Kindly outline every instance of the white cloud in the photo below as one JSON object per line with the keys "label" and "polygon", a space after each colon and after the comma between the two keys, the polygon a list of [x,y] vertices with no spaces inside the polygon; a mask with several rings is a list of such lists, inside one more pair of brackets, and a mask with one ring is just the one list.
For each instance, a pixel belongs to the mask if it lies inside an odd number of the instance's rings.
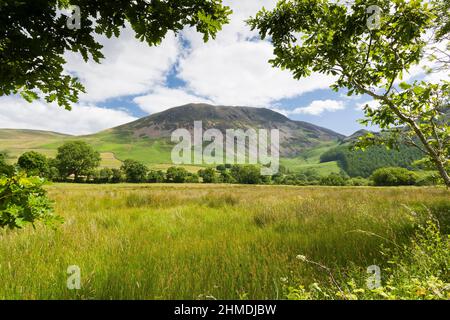
{"label": "white cloud", "polygon": [[163,111],[170,108],[182,105],[188,103],[212,103],[211,100],[193,95],[181,89],[174,89],[162,87],[157,87],[148,94],[144,96],[136,97],[133,101],[138,104],[141,109],[149,113],[155,113]]}
{"label": "white cloud", "polygon": [[[268,61],[273,58],[273,46],[267,41],[257,40],[258,31],[251,31],[245,20],[255,15],[263,6],[270,10],[278,2],[274,0],[230,1],[223,2],[234,10],[230,24],[225,25],[215,40],[204,43],[201,35],[191,28],[186,28],[182,34],[183,39],[189,44],[189,48],[185,48],[180,56],[176,70],[178,78],[184,81],[185,85],[174,91],[155,90],[158,92],[134,99],[145,112],[161,111],[168,108],[173,102],[186,103],[206,100],[214,104],[265,107],[280,99],[295,97],[309,91],[328,88],[332,82],[330,77],[316,74],[307,79],[294,80],[291,73],[272,67]],[[169,94],[164,98],[162,94]],[[156,105],[161,101],[161,106]],[[184,97],[184,101],[179,100]]]}
{"label": "white cloud", "polygon": [[266,106],[277,100],[298,96],[306,92],[322,88],[328,88],[331,83],[329,76],[317,75],[298,81],[294,80],[290,72],[274,68],[267,61],[273,57],[273,48],[268,42],[240,41],[224,45],[213,43],[195,50],[188,56],[182,59],[179,66],[179,77],[187,83],[187,88],[198,95],[209,97],[215,104],[230,105],[261,106]]}
{"label": "white cloud", "polygon": [[426,75],[424,80],[433,83],[439,83],[444,80],[449,81],[450,81],[450,74],[448,70],[444,71],[434,72]]}
{"label": "white cloud", "polygon": [[196,32],[195,28],[186,28],[183,33],[183,38],[191,43],[190,45],[194,50],[201,47],[207,46],[212,43],[220,43],[221,45],[232,44],[238,41],[247,41],[258,36],[258,30],[251,31],[245,21],[252,16],[255,16],[258,11],[264,7],[269,10],[276,6],[277,0],[247,0],[243,1],[231,0],[226,0],[222,2],[233,10],[233,13],[230,18],[230,22],[226,25],[224,25],[222,30],[217,35],[216,39],[209,42],[210,43],[205,44],[202,39],[202,35]]}
{"label": "white cloud", "polygon": [[448,72],[435,72],[427,75],[426,69],[430,68],[435,69],[440,65],[435,61],[428,61],[431,54],[435,55],[439,58],[444,59],[448,59],[446,52],[448,51],[447,47],[448,41],[443,41],[436,43],[431,40],[434,36],[433,31],[429,31],[423,36],[423,40],[428,44],[425,48],[425,52],[423,57],[418,64],[414,65],[406,72],[404,74],[402,79],[398,79],[393,83],[397,85],[402,82],[410,82],[414,80],[421,79],[428,82],[437,83],[441,82],[443,80],[450,80],[450,76]]}
{"label": "white cloud", "polygon": [[345,105],[342,101],[332,100],[316,100],[306,107],[297,108],[290,112],[290,114],[300,114],[319,115],[326,111],[330,112],[334,112],[336,111],[345,109]]}
{"label": "white cloud", "polygon": [[353,101],[359,100],[363,98],[363,95],[356,95],[348,96],[347,94],[343,93],[339,95],[340,97],[340,98]]}
{"label": "white cloud", "polygon": [[[99,36],[98,40],[104,45],[103,52],[106,58],[99,64],[92,61],[85,63],[79,55],[74,53],[67,53],[66,71],[76,75],[86,87],[88,93],[80,95],[80,103],[70,112],[38,102],[30,105],[15,97],[0,100],[0,127],[16,127],[49,130],[77,134],[91,133],[133,120],[127,112],[98,107],[97,105],[108,106],[108,100],[122,97],[137,96],[133,101],[145,112],[154,113],[179,105],[194,102],[202,102],[214,104],[267,107],[282,99],[293,98],[318,89],[326,89],[333,82],[332,78],[317,74],[299,81],[293,79],[291,72],[273,68],[267,61],[273,57],[273,48],[269,41],[258,40],[258,31],[251,31],[245,20],[257,13],[263,6],[270,10],[276,5],[277,0],[224,0],[225,4],[231,6],[234,11],[230,25],[225,26],[215,39],[205,44],[201,36],[193,28],[186,28],[181,35],[188,47],[183,47],[179,38],[170,32],[160,46],[152,48],[136,39],[130,27],[123,29],[120,38],[107,39]],[[320,114],[326,110],[336,110],[336,104],[324,107],[313,105],[297,111],[299,113]],[[168,76],[172,71],[185,84],[177,88],[169,88]]]}
{"label": "white cloud", "polygon": [[179,42],[173,33],[169,33],[159,47],[149,47],[146,43],[142,43],[134,37],[134,32],[129,27],[122,30],[122,35],[118,38],[98,37],[98,41],[105,47],[101,50],[105,57],[99,65],[93,61],[85,62],[78,53],[70,53],[66,55],[67,62],[66,70],[77,75],[86,88],[87,94],[82,94],[79,100],[87,102],[98,102],[113,98],[144,93],[153,86],[163,84],[168,73],[176,62],[179,52]]}
{"label": "white cloud", "polygon": [[357,110],[363,110],[366,105],[369,105],[370,108],[374,110],[378,109],[380,108],[380,104],[379,101],[375,100],[370,100],[368,101],[362,102],[357,104],[355,108]]}
{"label": "white cloud", "polygon": [[78,105],[74,106],[72,111],[68,111],[55,105],[49,105],[40,101],[36,101],[31,104],[18,97],[0,97],[0,128],[30,129],[51,131],[76,135],[89,134],[136,120],[137,119],[122,111],[98,107],[94,105]]}
{"label": "white cloud", "polygon": [[331,100],[316,100],[312,102],[308,105],[309,106],[296,108],[292,110],[284,109],[277,107],[271,107],[270,109],[274,111],[282,114],[286,116],[304,114],[318,116],[325,112],[333,112],[345,109],[345,104],[343,101]]}
{"label": "white cloud", "polygon": [[289,117],[289,116],[291,112],[290,110],[278,108],[279,107],[270,107],[271,110],[275,112],[279,113],[287,117]]}

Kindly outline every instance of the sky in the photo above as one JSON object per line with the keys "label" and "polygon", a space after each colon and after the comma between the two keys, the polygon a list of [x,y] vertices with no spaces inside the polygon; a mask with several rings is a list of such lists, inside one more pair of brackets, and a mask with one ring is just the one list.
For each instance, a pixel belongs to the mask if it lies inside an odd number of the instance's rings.
{"label": "sky", "polygon": [[[104,59],[100,65],[92,61],[85,63],[79,54],[66,53],[66,72],[76,75],[86,88],[87,93],[80,96],[80,101],[69,111],[37,100],[31,104],[16,96],[0,97],[0,128],[13,128],[46,130],[76,135],[89,134],[130,122],[144,116],[189,103],[208,103],[216,105],[263,107],[277,111],[294,120],[305,121],[331,129],[342,134],[349,135],[364,127],[357,120],[363,118],[362,106],[366,104],[377,105],[369,97],[347,97],[344,91],[336,93],[329,88],[334,78],[318,74],[295,81],[290,72],[274,68],[267,61],[273,57],[273,48],[270,42],[260,40],[256,31],[251,31],[244,21],[263,7],[270,9],[275,6],[277,0],[224,0],[225,4],[230,6],[234,12],[230,24],[226,25],[215,40],[204,43],[201,36],[194,29],[186,28],[177,36],[170,32],[159,47],[151,47],[135,39],[133,30],[125,28],[119,38],[107,39],[99,36],[98,40],[103,46]],[[409,77],[418,77],[423,73],[422,68],[414,68]]]}

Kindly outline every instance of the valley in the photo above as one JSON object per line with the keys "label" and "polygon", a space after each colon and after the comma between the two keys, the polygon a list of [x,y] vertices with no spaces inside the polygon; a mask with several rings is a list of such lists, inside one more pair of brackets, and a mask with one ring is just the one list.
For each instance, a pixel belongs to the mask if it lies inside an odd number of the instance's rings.
{"label": "valley", "polygon": [[[105,130],[95,134],[82,136],[74,136],[44,131],[13,129],[0,129],[0,151],[7,151],[10,162],[14,162],[23,153],[27,151],[36,151],[44,154],[49,157],[54,157],[58,147],[68,141],[81,140],[91,144],[102,156],[101,167],[108,168],[118,168],[125,159],[132,159],[141,162],[152,169],[164,169],[171,165],[171,151],[174,145],[170,140],[170,131],[179,128],[186,128],[191,131],[195,120],[202,120],[205,125],[205,129],[217,128],[224,132],[227,128],[240,129],[256,128],[279,129],[281,133],[280,142],[280,164],[290,171],[295,172],[312,169],[323,175],[340,171],[337,162],[320,163],[320,155],[330,149],[339,145],[339,142],[344,136],[327,129],[315,126],[306,122],[293,121],[280,114],[267,109],[226,107],[220,107],[201,104],[190,104],[185,106],[170,109],[164,112],[140,119],[132,123]],[[184,168],[191,172],[198,171],[202,166],[188,165]]]}

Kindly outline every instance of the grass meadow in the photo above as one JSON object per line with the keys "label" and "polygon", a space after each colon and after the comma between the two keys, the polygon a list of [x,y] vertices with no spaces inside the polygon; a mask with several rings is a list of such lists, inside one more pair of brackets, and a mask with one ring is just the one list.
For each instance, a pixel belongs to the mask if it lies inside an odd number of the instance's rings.
{"label": "grass meadow", "polygon": [[[385,258],[380,253],[379,246],[405,243],[414,231],[411,212],[429,210],[438,214],[449,209],[450,192],[441,188],[357,188],[211,185],[203,184],[164,185],[152,184],[92,185],[56,184],[48,187],[50,197],[55,201],[55,211],[65,219],[65,223],[53,230],[40,225],[17,231],[0,230],[0,299],[240,299],[282,299],[282,278],[295,279],[307,284],[327,276],[321,270],[303,264],[295,257],[300,254],[330,267],[337,276],[351,265],[365,267],[375,264],[382,264]],[[67,267],[75,264],[81,268],[81,290],[67,290]]]}

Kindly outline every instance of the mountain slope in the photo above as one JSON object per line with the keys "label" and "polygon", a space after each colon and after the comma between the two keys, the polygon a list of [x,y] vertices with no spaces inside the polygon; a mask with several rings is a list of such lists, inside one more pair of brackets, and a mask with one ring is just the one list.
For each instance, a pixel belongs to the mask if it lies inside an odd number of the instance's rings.
{"label": "mountain slope", "polygon": [[56,142],[71,137],[71,136],[64,134],[46,131],[21,129],[0,129],[0,150],[7,150],[10,158],[14,159],[24,152],[32,149],[40,152],[48,156],[52,156],[54,153],[54,148],[47,148],[43,146],[46,144]]}
{"label": "mountain slope", "polygon": [[328,149],[338,145],[340,141],[344,136],[327,129],[304,122],[291,120],[284,116],[268,109],[258,108],[214,106],[202,104],[191,104],[173,108],[118,127],[109,129],[95,134],[84,136],[71,136],[54,133],[31,130],[0,130],[0,150],[8,150],[13,161],[24,152],[31,150],[35,150],[50,156],[54,156],[58,147],[68,140],[82,140],[92,145],[102,156],[102,166],[111,167],[118,167],[123,160],[130,158],[143,162],[153,168],[167,168],[171,163],[170,154],[174,144],[170,142],[171,132],[178,128],[185,128],[192,131],[194,122],[201,120],[203,124],[203,129],[216,128],[225,132],[226,129],[280,129],[281,157],[281,164],[295,171],[310,168],[314,168],[325,173],[340,171],[336,163],[328,163],[320,164],[318,160],[320,154]]}
{"label": "mountain slope", "polygon": [[307,149],[318,146],[323,143],[327,143],[331,141],[337,141],[346,137],[333,131],[306,122],[294,121],[278,113],[268,109],[260,108],[217,106],[202,104],[189,104],[167,110],[112,129],[110,132],[114,134],[125,135],[131,135],[134,137],[147,137],[151,139],[170,138],[171,132],[177,129],[182,128],[188,129],[192,133],[193,131],[194,121],[202,121],[203,130],[214,128],[219,130],[223,133],[228,129],[276,129],[280,130],[280,154],[284,157],[294,157],[300,154]]}

